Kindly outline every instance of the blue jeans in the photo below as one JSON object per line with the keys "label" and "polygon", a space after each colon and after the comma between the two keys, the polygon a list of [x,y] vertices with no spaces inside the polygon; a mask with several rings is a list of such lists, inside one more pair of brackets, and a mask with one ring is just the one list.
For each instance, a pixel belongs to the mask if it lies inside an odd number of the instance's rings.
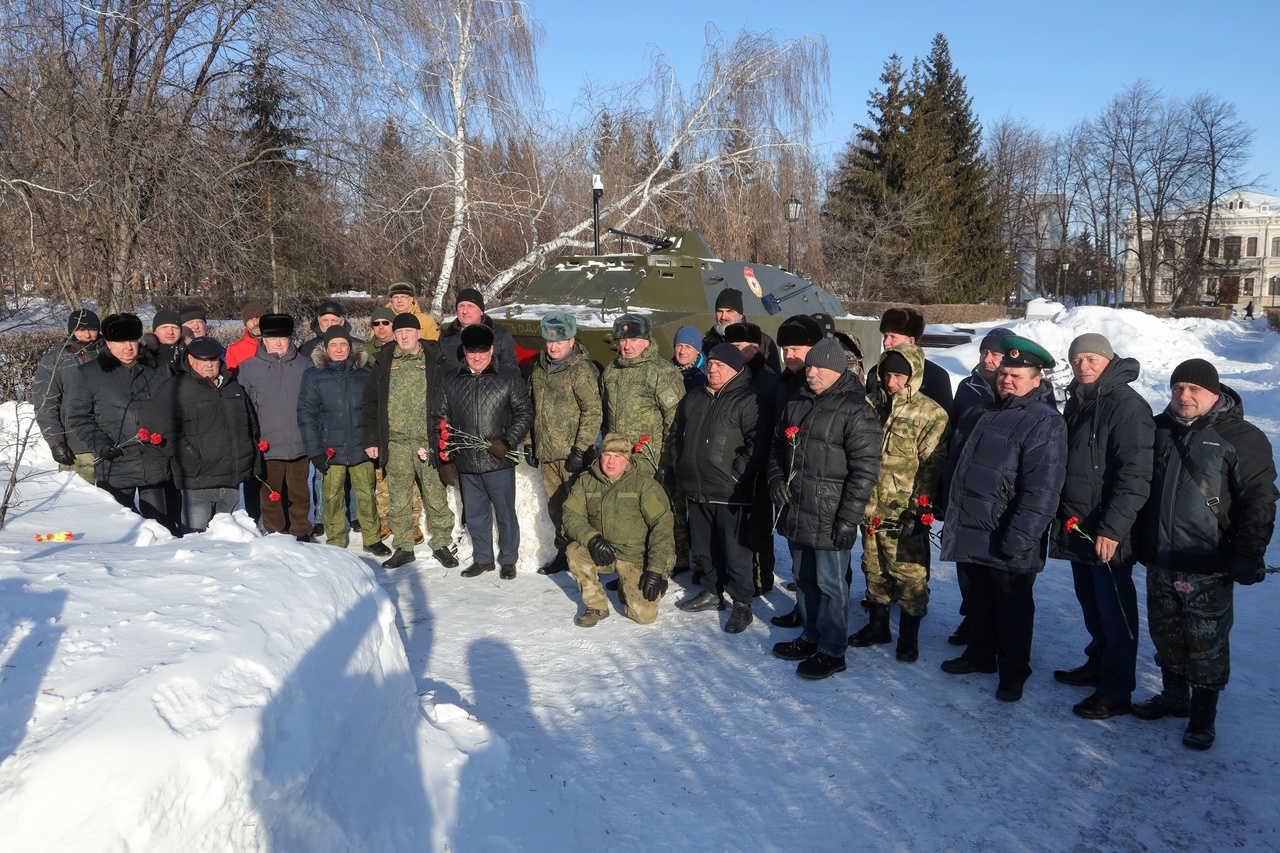
{"label": "blue jeans", "polygon": [[819,550],[806,546],[789,543],[793,566],[793,574],[797,587],[797,607],[803,624],[801,639],[815,643],[819,652],[843,659],[848,642],[848,609],[849,583],[846,577],[850,566],[851,550],[836,551]]}
{"label": "blue jeans", "polygon": [[239,486],[233,487],[218,487],[198,489],[183,489],[182,494],[182,525],[183,533],[204,532],[213,516],[219,513],[232,513],[238,508],[240,501]]}
{"label": "blue jeans", "polygon": [[1090,565],[1072,561],[1072,567],[1075,590],[1091,641],[1086,648],[1087,666],[1101,678],[1097,691],[1111,699],[1128,701],[1135,687],[1135,674],[1138,645],[1138,614],[1135,588],[1132,577],[1133,564]]}

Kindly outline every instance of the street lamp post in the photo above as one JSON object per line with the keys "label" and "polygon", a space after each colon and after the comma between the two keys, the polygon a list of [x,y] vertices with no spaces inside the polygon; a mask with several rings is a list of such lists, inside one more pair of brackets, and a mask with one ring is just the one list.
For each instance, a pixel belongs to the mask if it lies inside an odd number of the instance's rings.
{"label": "street lamp post", "polygon": [[803,203],[793,195],[785,202],[785,217],[788,224],[787,247],[787,271],[794,274],[793,251],[793,236],[794,224],[799,218]]}
{"label": "street lamp post", "polygon": [[595,174],[592,177],[593,216],[594,234],[594,253],[597,257],[601,254],[600,243],[599,203],[604,191],[601,175]]}
{"label": "street lamp post", "polygon": [[1059,291],[1059,297],[1058,301],[1065,304],[1067,274],[1070,266],[1070,262],[1063,262],[1061,265],[1061,271]]}

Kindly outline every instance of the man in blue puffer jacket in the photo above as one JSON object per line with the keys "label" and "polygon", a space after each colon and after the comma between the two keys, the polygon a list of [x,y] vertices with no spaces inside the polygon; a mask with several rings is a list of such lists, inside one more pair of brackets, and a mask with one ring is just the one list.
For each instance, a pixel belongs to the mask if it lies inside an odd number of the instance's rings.
{"label": "man in blue puffer jacket", "polygon": [[392,552],[380,541],[374,494],[374,463],[365,452],[361,431],[363,390],[371,372],[363,345],[352,339],[346,326],[331,326],[323,335],[323,345],[313,349],[311,359],[313,366],[303,374],[297,409],[298,421],[307,455],[322,478],[322,505],[327,544],[346,548],[348,539],[345,501],[346,485],[349,477],[365,551],[373,556],[386,557]]}
{"label": "man in blue puffer jacket", "polygon": [[960,454],[950,488],[947,519],[942,534],[942,559],[954,561],[969,574],[972,584],[967,604],[972,627],[967,652],[941,665],[949,674],[1000,673],[997,699],[1018,702],[1031,669],[1029,664],[1034,616],[1032,589],[1036,574],[1044,569],[1049,527],[1056,511],[1065,476],[1066,450],[1066,424],[1056,408],[1051,387],[1040,374],[1055,362],[1036,342],[1010,335],[1000,342],[1005,355],[996,379],[1000,402],[977,420]]}

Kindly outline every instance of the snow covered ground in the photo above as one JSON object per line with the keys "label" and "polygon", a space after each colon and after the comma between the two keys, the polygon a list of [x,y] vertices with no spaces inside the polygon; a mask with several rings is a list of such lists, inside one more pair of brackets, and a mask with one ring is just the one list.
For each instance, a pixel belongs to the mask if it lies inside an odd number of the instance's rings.
{"label": "snow covered ground", "polygon": [[[767,617],[791,609],[791,597],[779,588],[755,604],[757,622],[736,638],[719,630],[727,614],[683,614],[673,606],[684,594],[675,583],[654,626],[635,626],[618,613],[590,631],[573,626],[579,597],[566,573],[547,578],[532,572],[551,548],[533,469],[522,469],[520,502],[526,540],[517,580],[465,579],[427,559],[389,574],[358,552],[257,535],[242,516],[220,516],[207,534],[175,540],[54,466],[40,441],[24,463],[19,505],[0,534],[0,846],[6,851],[122,851],[555,850],[586,846],[614,850],[1175,850],[1280,848],[1280,694],[1276,682],[1280,580],[1238,590],[1232,680],[1220,706],[1217,744],[1206,754],[1181,747],[1182,721],[1082,721],[1069,710],[1087,691],[1054,683],[1051,670],[1080,664],[1085,639],[1067,565],[1052,560],[1035,587],[1038,606],[1032,677],[1020,704],[996,702],[994,676],[947,677],[937,665],[956,651],[944,639],[958,619],[953,566],[936,562],[918,664],[899,664],[890,646],[848,651],[849,671],[820,683],[803,682],[768,649],[796,632],[772,628]],[[1280,417],[1280,338],[1255,323],[1154,319],[1136,312],[1080,307],[1046,320],[1012,324],[1059,356],[1082,331],[1100,331],[1145,367],[1138,387],[1158,411],[1168,400],[1167,375],[1187,357],[1209,357],[1242,396],[1248,417],[1275,438]],[[976,361],[976,344],[930,355],[959,378]],[[1143,616],[1138,693],[1159,689]],[[0,406],[0,454],[10,457],[19,408]],[[33,533],[74,531],[74,542],[36,542]],[[865,618],[854,603],[850,629]]]}

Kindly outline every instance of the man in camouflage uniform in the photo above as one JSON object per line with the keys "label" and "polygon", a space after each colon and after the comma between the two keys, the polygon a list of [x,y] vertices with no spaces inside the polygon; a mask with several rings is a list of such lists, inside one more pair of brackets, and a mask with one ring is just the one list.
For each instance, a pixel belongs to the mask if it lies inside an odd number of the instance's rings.
{"label": "man in camouflage uniform", "polygon": [[593,446],[600,431],[602,411],[598,370],[576,343],[577,321],[568,313],[556,312],[543,317],[539,328],[546,345],[528,378],[529,395],[533,402],[534,420],[532,431],[533,457],[540,465],[547,498],[548,512],[555,530],[556,558],[538,570],[540,574],[552,574],[568,569],[562,507],[575,478],[585,467],[585,452]]}
{"label": "man in camouflage uniform", "polygon": [[641,624],[650,624],[657,618],[658,602],[666,590],[674,559],[673,518],[667,494],[651,477],[647,466],[633,464],[631,439],[611,433],[603,439],[601,457],[576,479],[564,504],[564,528],[569,542],[566,553],[570,570],[579,587],[586,609],[575,621],[580,627],[592,627],[609,615],[609,600],[597,577],[600,571],[616,571],[620,579],[619,597],[626,616]]}
{"label": "man in camouflage uniform", "polygon": [[1221,383],[1215,366],[1203,359],[1190,359],[1179,364],[1171,374],[1172,401],[1155,419],[1154,466],[1149,499],[1138,519],[1140,559],[1147,567],[1148,623],[1163,678],[1163,692],[1131,706],[1133,715],[1150,721],[1166,716],[1191,717],[1182,741],[1186,747],[1204,751],[1214,744],[1217,701],[1230,676],[1229,635],[1233,622],[1233,585],[1251,585],[1265,579],[1265,555],[1274,531],[1277,495],[1273,450],[1265,433],[1244,419],[1243,403],[1237,391]]}
{"label": "man in camouflage uniform", "polygon": [[96,313],[88,309],[79,309],[71,313],[67,321],[68,339],[47,353],[38,364],[32,388],[32,395],[37,423],[61,471],[72,470],[91,485],[95,483],[95,466],[94,455],[69,427],[65,420],[67,400],[64,391],[68,373],[80,365],[95,359],[104,345],[100,337],[100,320]]}
{"label": "man in camouflage uniform", "polygon": [[389,516],[394,551],[382,567],[392,569],[414,561],[414,516],[412,510],[412,493],[420,491],[427,511],[427,526],[432,556],[446,569],[459,565],[451,550],[454,516],[448,504],[445,486],[436,470],[438,433],[429,420],[430,407],[440,387],[446,363],[436,342],[421,340],[419,319],[408,311],[394,319],[395,346],[385,346],[363,388],[361,430],[367,456],[386,469],[391,501]]}
{"label": "man in camouflage uniform", "polygon": [[[384,348],[394,351],[395,339],[392,325],[397,313],[389,307],[378,307],[373,310],[371,317],[371,333],[364,345],[365,350],[369,357],[369,365],[373,365]],[[391,535],[389,523],[390,499],[385,468],[381,466],[375,466],[375,505],[380,528],[379,538],[384,539]],[[423,538],[420,523],[416,521],[423,514],[420,494],[414,489],[412,511],[415,521],[414,544],[422,544]],[[428,335],[419,335],[427,340],[433,339]]]}
{"label": "man in camouflage uniform", "polygon": [[[648,467],[671,495],[672,465],[669,450],[669,442],[679,404],[684,395],[684,381],[679,369],[661,356],[651,338],[652,325],[648,317],[626,313],[614,321],[614,337],[620,353],[605,369],[603,375],[605,431],[626,437],[635,447],[643,437],[648,436],[644,452],[638,455],[637,465]],[[675,530],[676,572],[688,565],[689,542],[687,521],[677,520]]]}
{"label": "man in camouflage uniform", "polygon": [[849,645],[858,648],[890,642],[889,608],[896,601],[900,607],[899,638],[896,655],[901,662],[915,662],[918,658],[918,635],[921,620],[927,612],[930,547],[928,525],[922,522],[937,491],[948,450],[948,418],[941,406],[921,392],[925,360],[920,347],[902,343],[883,352],[877,364],[884,394],[875,407],[883,429],[882,459],[879,478],[866,506],[868,529],[864,529],[862,567],[866,582],[870,623],[849,638]]}

